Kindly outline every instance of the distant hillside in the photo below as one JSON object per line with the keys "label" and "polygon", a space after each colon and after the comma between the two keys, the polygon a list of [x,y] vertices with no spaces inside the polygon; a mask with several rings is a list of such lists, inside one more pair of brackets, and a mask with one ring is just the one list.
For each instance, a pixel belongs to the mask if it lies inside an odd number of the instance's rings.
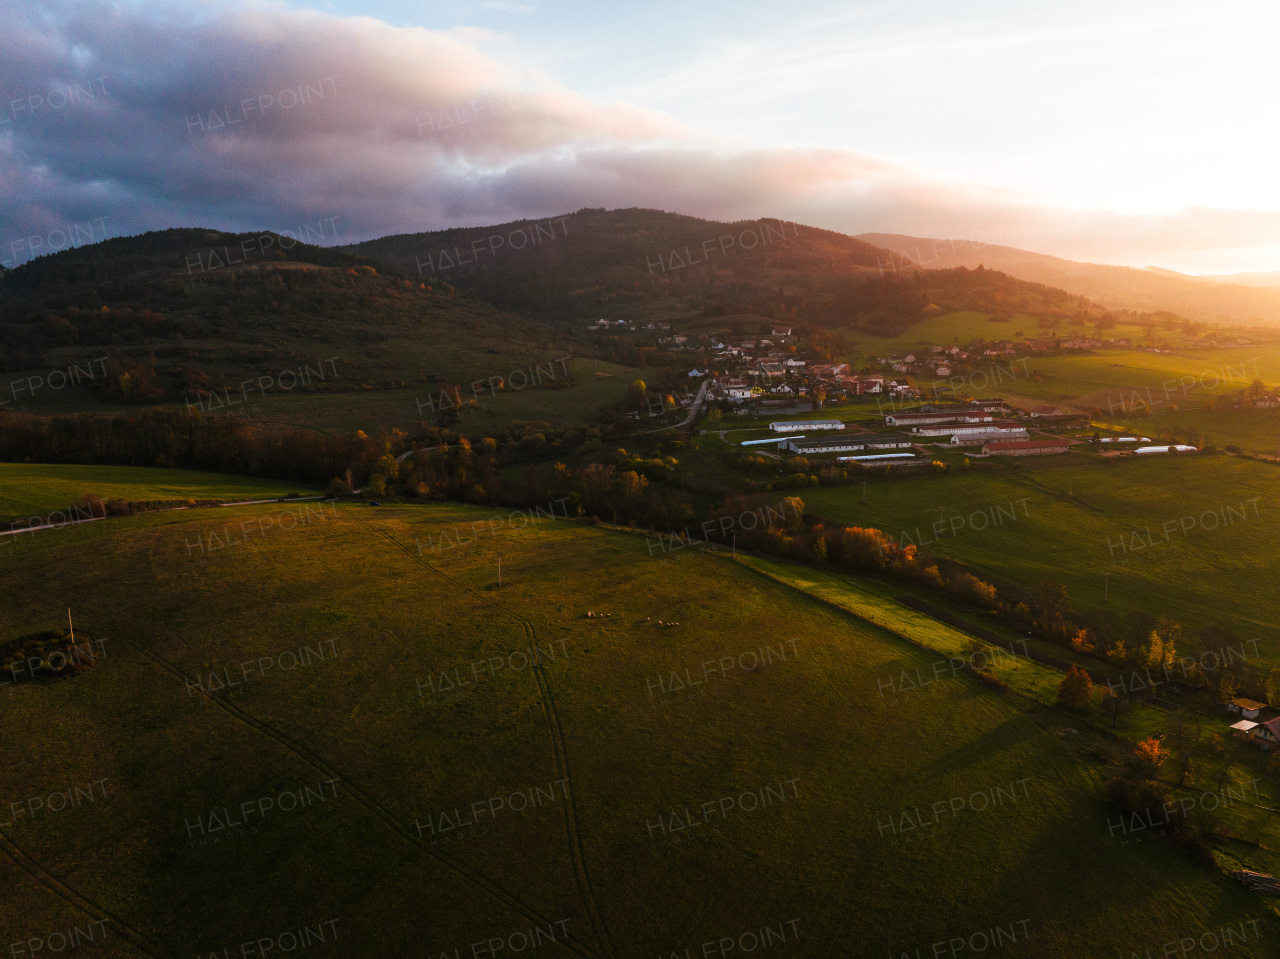
{"label": "distant hillside", "polygon": [[985,245],[870,232],[857,237],[873,245],[893,251],[895,258],[905,258],[925,268],[975,267],[980,264],[1024,280],[1045,284],[1088,298],[1107,308],[1173,312],[1192,319],[1220,322],[1280,324],[1280,289],[1263,289],[1264,284],[1231,277],[1190,277],[1168,271],[1146,270],[1079,262],[1004,246]]}
{"label": "distant hillside", "polygon": [[987,271],[921,271],[908,259],[858,238],[788,222],[767,219],[726,223],[650,210],[633,209],[609,211],[588,209],[564,216],[492,226],[388,237],[347,247],[348,251],[391,262],[406,271],[457,283],[502,308],[574,323],[586,318],[634,316],[674,302],[705,316],[752,314],[825,326],[853,326],[891,336],[939,310],[1075,314],[1092,306],[1078,296]]}
{"label": "distant hillside", "polygon": [[345,248],[352,252],[384,260],[423,278],[434,276],[471,289],[501,308],[551,315],[564,319],[593,318],[603,310],[616,312],[670,297],[750,303],[780,291],[812,293],[816,285],[837,279],[878,274],[876,263],[887,253],[846,235],[772,219],[727,223],[645,209],[605,210],[585,209],[565,216],[491,226],[391,236]]}
{"label": "distant hillside", "polygon": [[504,313],[461,294],[449,284],[424,282],[389,266],[340,250],[312,246],[270,233],[235,235],[200,229],[175,229],[117,238],[41,257],[0,275],[0,369],[38,371],[107,357],[111,375],[92,384],[104,400],[129,403],[180,399],[201,390],[227,386],[332,357],[334,374],[312,389],[350,391],[441,381],[456,382],[510,362],[526,366],[532,359],[566,355],[568,338],[535,321]]}
{"label": "distant hillside", "polygon": [[1280,271],[1273,271],[1269,272],[1255,272],[1224,275],[1214,275],[1194,276],[1189,278],[1194,280],[1233,284],[1250,287],[1259,287],[1280,289]]}

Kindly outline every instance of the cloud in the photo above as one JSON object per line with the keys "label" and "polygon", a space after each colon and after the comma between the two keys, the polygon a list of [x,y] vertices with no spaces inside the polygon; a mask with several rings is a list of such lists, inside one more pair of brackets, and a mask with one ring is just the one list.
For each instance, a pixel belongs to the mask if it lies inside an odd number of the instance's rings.
{"label": "cloud", "polygon": [[54,247],[53,231],[104,217],[112,235],[188,224],[241,230],[288,229],[336,216],[342,240],[563,213],[585,206],[645,206],[722,219],[779,216],[846,232],[881,231],[947,237],[1017,223],[1020,245],[1080,258],[1177,263],[1248,257],[1280,237],[1280,214],[1197,210],[1167,218],[1055,210],[1030,198],[989,187],[934,181],[881,157],[846,150],[751,148],[712,139],[640,104],[594,102],[492,58],[475,31],[434,31],[269,5],[145,9],[90,2],[18,4],[0,41],[7,78],[0,83],[0,256],[11,263]]}

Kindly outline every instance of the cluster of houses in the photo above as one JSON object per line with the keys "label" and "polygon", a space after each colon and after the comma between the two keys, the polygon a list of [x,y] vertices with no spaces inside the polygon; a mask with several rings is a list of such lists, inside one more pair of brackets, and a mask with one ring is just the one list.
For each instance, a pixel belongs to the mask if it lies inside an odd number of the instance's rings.
{"label": "cluster of houses", "polygon": [[1227,710],[1242,716],[1241,720],[1235,723],[1230,727],[1236,737],[1251,742],[1269,752],[1280,750],[1280,717],[1262,721],[1259,716],[1266,704],[1239,696],[1225,704]]}
{"label": "cluster of houses", "polygon": [[[753,364],[749,368],[716,377],[711,387],[711,397],[735,403],[745,402],[761,396],[812,397],[819,389],[831,400],[840,400],[865,395],[886,396],[896,401],[920,399],[920,391],[904,379],[897,379],[876,375],[850,375],[847,364],[808,364],[805,360],[789,357],[778,362],[764,361]],[[690,376],[704,375],[703,371],[690,370]]]}

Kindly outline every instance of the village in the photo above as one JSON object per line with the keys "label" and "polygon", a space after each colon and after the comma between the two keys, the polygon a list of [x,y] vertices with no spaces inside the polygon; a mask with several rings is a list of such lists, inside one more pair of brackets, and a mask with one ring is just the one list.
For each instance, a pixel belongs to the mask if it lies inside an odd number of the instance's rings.
{"label": "village", "polygon": [[[1051,404],[1020,407],[1000,398],[964,399],[980,372],[984,387],[1028,376],[1027,357],[1036,352],[1087,349],[1103,344],[1088,338],[1015,343],[1006,340],[969,347],[922,347],[921,353],[878,357],[856,374],[848,363],[813,358],[805,342],[790,326],[769,325],[769,334],[735,339],[725,334],[671,333],[669,324],[649,324],[641,329],[663,334],[656,342],[670,353],[696,353],[707,365],[688,369],[688,377],[704,380],[708,402],[737,417],[768,420],[768,431],[778,435],[739,441],[765,455],[830,456],[843,464],[910,466],[928,464],[945,449],[979,457],[1018,457],[1059,454],[1077,446],[1106,456],[1198,451],[1188,444],[1152,445],[1148,436],[1106,435],[1091,429],[1090,414]],[[839,408],[857,413],[854,419],[814,415]],[[857,404],[874,398],[874,415],[869,407]],[[973,364],[984,364],[975,374]]]}

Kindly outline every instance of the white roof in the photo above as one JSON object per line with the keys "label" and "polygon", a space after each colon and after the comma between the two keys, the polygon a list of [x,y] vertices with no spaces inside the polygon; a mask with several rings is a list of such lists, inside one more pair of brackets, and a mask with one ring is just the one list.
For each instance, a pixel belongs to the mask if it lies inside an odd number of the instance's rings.
{"label": "white roof", "polygon": [[912,453],[890,453],[837,457],[837,462],[851,462],[875,460],[894,459],[908,458],[915,459],[916,455]]}
{"label": "white roof", "polygon": [[746,446],[788,442],[794,440],[804,439],[804,436],[780,436],[775,438],[761,439],[743,441],[740,445]]}
{"label": "white roof", "polygon": [[1168,452],[1170,448],[1178,452],[1191,452],[1198,451],[1196,447],[1182,444],[1169,444],[1171,445],[1149,446],[1141,447],[1133,451],[1136,454],[1144,454],[1163,453]]}
{"label": "white roof", "polygon": [[1232,725],[1230,728],[1236,730],[1243,732],[1247,732],[1259,725],[1258,723],[1248,720],[1243,720]]}
{"label": "white roof", "polygon": [[817,419],[805,421],[777,421],[770,423],[770,428],[808,428],[823,429],[827,428],[840,429],[844,426],[843,420],[835,419]]}

